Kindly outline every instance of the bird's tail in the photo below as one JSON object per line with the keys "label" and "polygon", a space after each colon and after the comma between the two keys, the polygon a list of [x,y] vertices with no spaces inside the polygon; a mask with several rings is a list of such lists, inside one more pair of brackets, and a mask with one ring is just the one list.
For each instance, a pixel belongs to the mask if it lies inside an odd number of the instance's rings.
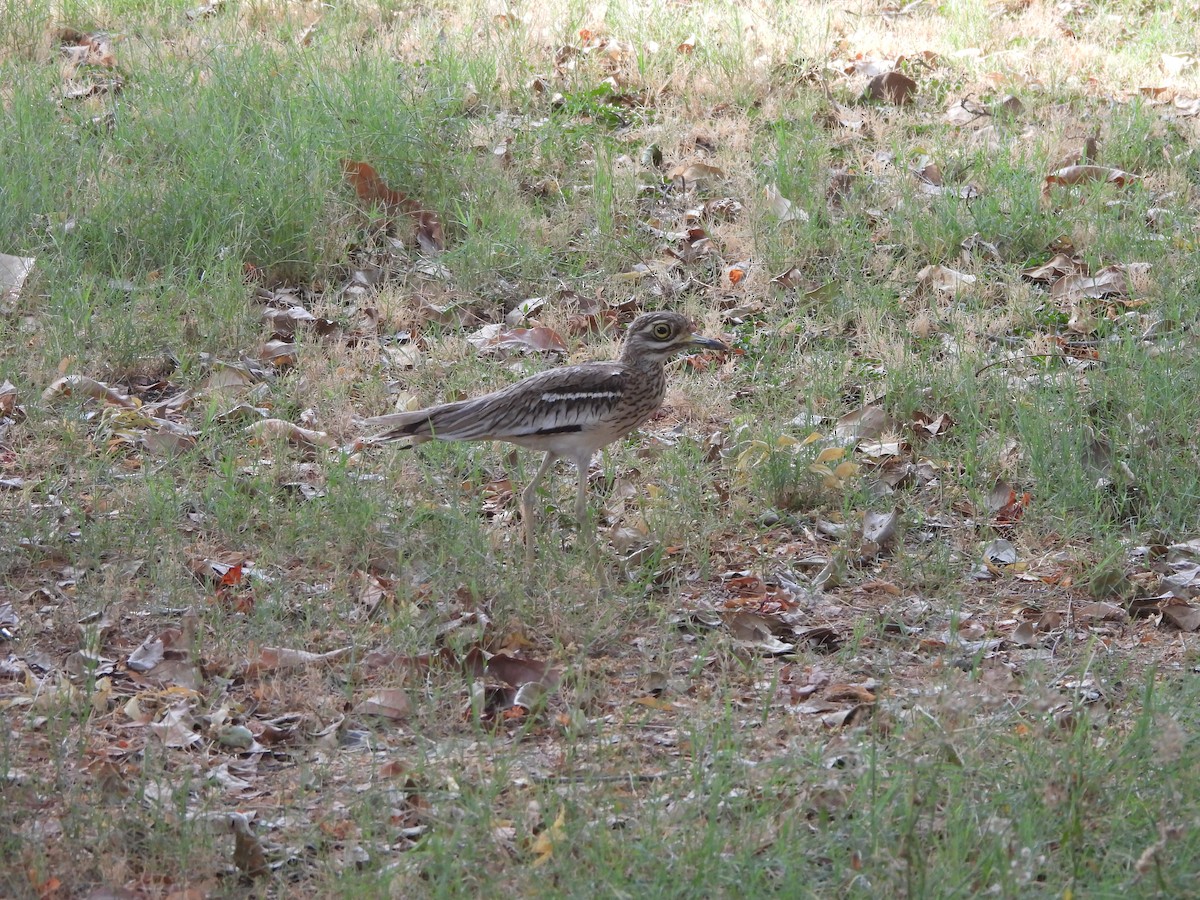
{"label": "bird's tail", "polygon": [[432,438],[433,434],[431,410],[426,409],[407,412],[396,413],[357,420],[356,424],[365,429],[370,429],[377,432],[361,439],[364,444],[375,444],[403,442],[413,445],[426,442]]}

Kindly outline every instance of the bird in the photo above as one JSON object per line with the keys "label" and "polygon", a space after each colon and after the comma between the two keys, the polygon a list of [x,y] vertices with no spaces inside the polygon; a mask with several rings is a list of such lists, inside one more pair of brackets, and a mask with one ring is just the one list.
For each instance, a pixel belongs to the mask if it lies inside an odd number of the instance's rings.
{"label": "bird", "polygon": [[531,565],[535,556],[536,520],[535,502],[538,485],[559,458],[574,462],[578,479],[574,513],[582,531],[587,519],[587,475],[594,453],[628,434],[654,415],[664,399],[666,380],[665,363],[676,354],[691,349],[730,350],[724,342],[696,334],[688,318],[670,310],[642,313],[628,326],[618,360],[589,362],[545,370],[492,393],[469,399],[361,420],[364,426],[383,430],[362,439],[363,445],[405,442],[410,447],[430,441],[503,441],[546,453],[542,463],[521,494],[520,508],[524,524],[527,559]]}

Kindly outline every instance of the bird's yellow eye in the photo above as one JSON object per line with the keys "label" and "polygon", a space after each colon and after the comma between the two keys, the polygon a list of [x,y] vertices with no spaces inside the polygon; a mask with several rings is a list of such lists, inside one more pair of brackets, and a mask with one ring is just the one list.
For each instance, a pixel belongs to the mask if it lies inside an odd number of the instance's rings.
{"label": "bird's yellow eye", "polygon": [[672,333],[672,328],[667,322],[661,322],[654,325],[652,332],[653,336],[660,340],[666,340],[670,338]]}

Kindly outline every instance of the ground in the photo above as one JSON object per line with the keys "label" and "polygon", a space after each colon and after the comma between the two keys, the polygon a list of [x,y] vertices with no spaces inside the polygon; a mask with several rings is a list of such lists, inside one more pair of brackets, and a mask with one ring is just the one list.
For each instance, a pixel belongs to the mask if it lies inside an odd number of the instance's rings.
{"label": "ground", "polygon": [[[511,893],[550,896],[1185,896],[1197,894],[1200,569],[1196,248],[1200,194],[1200,70],[1196,3],[564,3],[34,2],[0,20],[0,772],[0,895],[13,897],[404,896]],[[595,544],[572,518],[572,467],[546,478],[536,566],[526,566],[517,496],[540,460],[505,445],[432,443],[410,450],[364,444],[366,417],[477,395],[554,364],[616,357],[623,327],[644,309],[678,309],[733,349],[672,362],[666,401],[655,419],[596,458],[589,481]]]}

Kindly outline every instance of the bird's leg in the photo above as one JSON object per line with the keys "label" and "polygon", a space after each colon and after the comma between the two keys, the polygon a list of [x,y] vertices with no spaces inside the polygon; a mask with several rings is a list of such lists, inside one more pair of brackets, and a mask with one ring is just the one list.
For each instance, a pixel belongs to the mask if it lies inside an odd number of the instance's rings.
{"label": "bird's leg", "polygon": [[535,509],[536,503],[536,493],[538,485],[546,473],[558,458],[556,453],[549,451],[536,473],[523,491],[521,497],[521,510],[525,526],[526,559],[528,566],[532,569],[535,559],[537,516]]}
{"label": "bird's leg", "polygon": [[588,514],[587,506],[588,486],[588,472],[592,456],[591,452],[578,454],[574,460],[577,470],[577,494],[575,506],[575,515],[578,525],[581,539],[594,544],[596,522]]}

